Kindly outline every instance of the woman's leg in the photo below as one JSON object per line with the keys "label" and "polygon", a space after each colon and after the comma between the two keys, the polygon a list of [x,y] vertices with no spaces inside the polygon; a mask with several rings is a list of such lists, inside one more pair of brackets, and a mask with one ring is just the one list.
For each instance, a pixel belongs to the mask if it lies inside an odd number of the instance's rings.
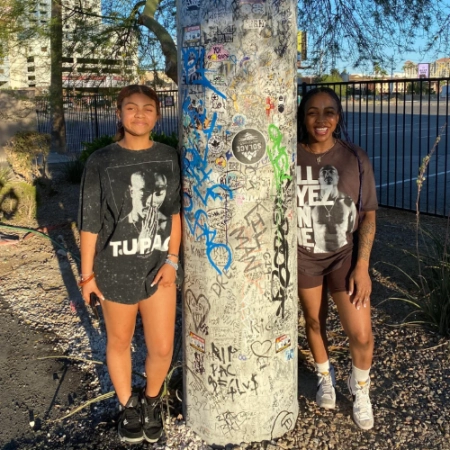
{"label": "woman's leg", "polygon": [[146,360],[145,367],[147,378],[147,384],[145,394],[149,397],[156,397],[158,394],[170,367],[173,352],[173,348],[175,327],[176,303],[176,286],[164,287],[161,284],[154,295],[147,299],[139,303],[139,310],[141,314],[144,330],[145,339],[148,352]]}
{"label": "woman's leg", "polygon": [[105,321],[107,336],[107,344],[106,353],[108,370],[119,401],[124,406],[128,401],[131,395],[131,343],[135,328],[138,305],[126,305],[106,300],[102,302],[103,314]]}
{"label": "woman's leg", "polygon": [[364,307],[357,310],[350,300],[350,296],[345,292],[340,291],[332,294],[334,300],[337,306],[343,328],[349,339],[350,350],[353,366],[351,375],[348,379],[348,387],[353,398],[353,417],[356,424],[362,429],[366,430],[371,429],[374,425],[374,419],[371,402],[369,397],[370,381],[369,372],[372,362],[374,344],[371,323],[370,303],[366,302]]}
{"label": "woman's leg", "polygon": [[328,409],[334,409],[336,401],[335,386],[335,379],[334,370],[329,361],[328,352],[328,345],[326,329],[326,322],[328,311],[328,303],[326,282],[320,278],[320,286],[304,289],[299,289],[301,302],[305,318],[307,339],[316,365],[317,383],[316,402],[318,406]]}
{"label": "woman's leg", "polygon": [[328,361],[328,344],[326,330],[326,322],[328,311],[327,289],[323,284],[319,286],[307,289],[299,288],[299,296],[305,320],[305,326],[306,334],[309,346],[315,362],[319,364]]}
{"label": "woman's leg", "polygon": [[342,326],[349,339],[350,352],[352,357],[353,365],[359,369],[366,370],[370,369],[372,362],[374,343],[371,324],[371,320],[370,303],[366,303],[366,307],[360,308],[358,311],[351,302],[351,299],[347,292],[334,292],[332,296],[338,310]]}

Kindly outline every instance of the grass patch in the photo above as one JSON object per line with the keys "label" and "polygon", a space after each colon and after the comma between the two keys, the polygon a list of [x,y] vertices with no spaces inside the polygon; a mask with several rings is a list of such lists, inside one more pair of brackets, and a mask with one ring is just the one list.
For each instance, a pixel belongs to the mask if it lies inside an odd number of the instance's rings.
{"label": "grass patch", "polygon": [[15,182],[7,182],[0,190],[0,220],[7,222],[22,222],[25,220],[35,219],[37,208],[37,200],[36,187],[25,182],[19,181]]}
{"label": "grass patch", "polygon": [[[27,182],[32,183],[34,179],[42,175],[43,166],[42,162],[49,153],[50,145],[50,135],[32,131],[24,131],[16,133],[5,148],[7,160],[13,171]],[[41,158],[41,162],[37,161]]]}
{"label": "grass patch", "polygon": [[[413,307],[413,312],[405,318],[404,324],[415,325],[427,325],[432,327],[443,337],[450,338],[450,258],[449,253],[450,235],[449,231],[450,221],[448,220],[444,235],[439,235],[423,228],[420,223],[420,196],[423,185],[426,180],[425,176],[429,163],[446,127],[446,123],[440,130],[432,149],[422,160],[417,180],[415,253],[409,252],[409,257],[413,258],[418,272],[411,275],[397,266],[393,266],[403,274],[413,285],[414,289],[402,292],[402,297],[391,297],[387,300],[402,301]],[[411,315],[415,316],[415,320],[408,320]]]}

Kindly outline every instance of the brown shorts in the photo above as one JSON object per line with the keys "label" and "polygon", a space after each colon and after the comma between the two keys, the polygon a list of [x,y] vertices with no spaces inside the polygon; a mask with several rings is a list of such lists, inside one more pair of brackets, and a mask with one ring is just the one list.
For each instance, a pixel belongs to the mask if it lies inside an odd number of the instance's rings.
{"label": "brown shorts", "polygon": [[331,294],[337,292],[348,292],[349,288],[349,278],[354,266],[352,254],[350,254],[342,263],[340,267],[325,275],[315,276],[309,275],[302,271],[298,271],[298,289],[308,289],[317,287],[325,284]]}

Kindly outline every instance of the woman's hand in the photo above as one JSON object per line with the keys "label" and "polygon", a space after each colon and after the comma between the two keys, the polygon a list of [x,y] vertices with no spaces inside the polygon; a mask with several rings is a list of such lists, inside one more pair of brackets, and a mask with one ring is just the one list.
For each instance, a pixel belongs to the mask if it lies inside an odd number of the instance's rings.
{"label": "woman's hand", "polygon": [[176,278],[176,271],[174,267],[169,264],[165,263],[159,270],[156,275],[151,285],[152,286],[157,285],[155,284],[160,284],[164,287],[170,287],[175,284]]}
{"label": "woman's hand", "polygon": [[96,283],[95,278],[92,279],[92,280],[82,286],[81,291],[83,299],[88,306],[90,303],[90,295],[91,293],[95,293],[99,299],[103,301],[105,298],[99,289]]}
{"label": "woman's hand", "polygon": [[357,310],[362,306],[366,308],[370,301],[370,297],[372,290],[372,284],[371,279],[368,272],[368,266],[364,264],[362,265],[357,263],[349,278],[349,294],[352,302]]}

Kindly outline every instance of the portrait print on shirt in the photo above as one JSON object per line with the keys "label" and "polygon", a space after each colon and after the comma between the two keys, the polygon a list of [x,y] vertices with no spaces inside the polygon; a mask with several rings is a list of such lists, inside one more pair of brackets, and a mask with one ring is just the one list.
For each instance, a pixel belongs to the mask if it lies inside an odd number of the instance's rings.
{"label": "portrait print on shirt", "polygon": [[297,166],[298,241],[299,245],[314,253],[328,253],[337,251],[349,242],[348,236],[354,230],[357,218],[357,209],[351,197],[345,193],[339,190],[339,173],[334,165],[324,165],[319,170],[318,179],[313,178],[311,166]]}
{"label": "portrait print on shirt", "polygon": [[[171,228],[168,225],[168,214],[164,211],[168,182],[166,174],[171,172],[171,162],[164,161],[109,168],[107,170],[114,202],[119,218],[117,228],[113,239],[109,244],[112,249],[112,257],[124,255],[135,255],[144,257],[156,250],[167,251]],[[129,173],[125,176],[119,176],[119,172],[123,174],[124,170]],[[123,180],[127,182],[124,187]]]}

